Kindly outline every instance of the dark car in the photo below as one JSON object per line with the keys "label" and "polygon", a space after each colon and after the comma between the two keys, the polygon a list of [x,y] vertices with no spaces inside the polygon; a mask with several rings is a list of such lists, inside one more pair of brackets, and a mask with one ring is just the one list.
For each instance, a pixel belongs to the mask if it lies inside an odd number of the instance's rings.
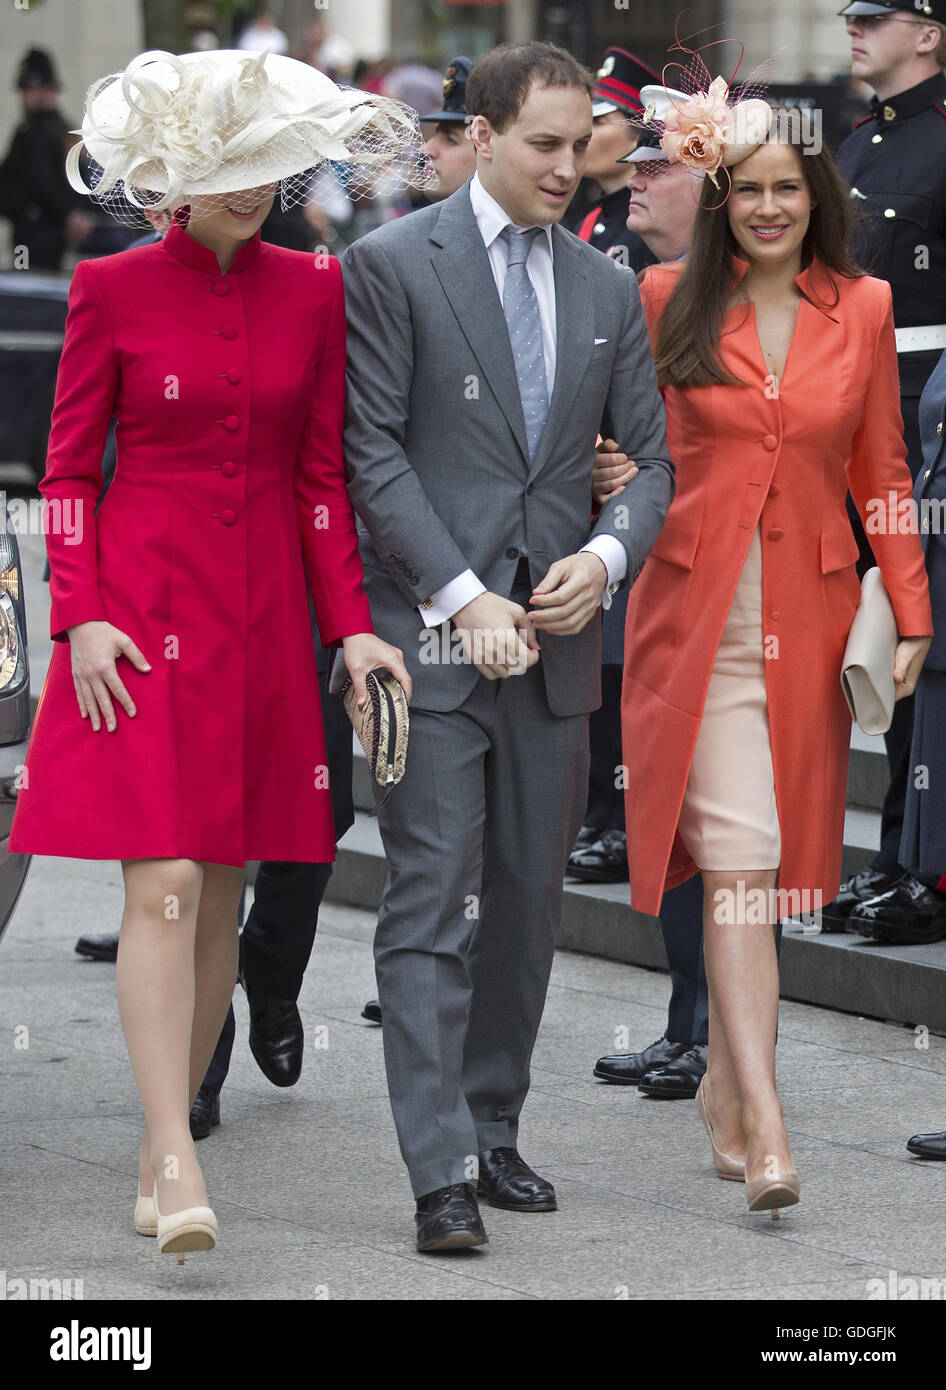
{"label": "dark car", "polygon": [[43,477],[58,364],[63,342],[70,276],[20,271],[0,271],[0,464],[20,464],[29,467],[34,483]]}
{"label": "dark car", "polygon": [[31,855],[8,852],[8,843],[17,794],[25,776],[26,751],[31,721],[30,680],[25,603],[18,545],[5,505],[0,513],[0,613],[0,938],[7,926],[26,878]]}

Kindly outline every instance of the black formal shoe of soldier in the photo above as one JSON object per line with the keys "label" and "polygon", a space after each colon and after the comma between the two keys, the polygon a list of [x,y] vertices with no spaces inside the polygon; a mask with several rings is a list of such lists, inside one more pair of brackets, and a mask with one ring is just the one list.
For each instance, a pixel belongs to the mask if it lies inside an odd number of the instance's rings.
{"label": "black formal shoe of soldier", "polygon": [[908,1141],[906,1146],[909,1152],[920,1158],[935,1160],[946,1160],[946,1131],[934,1133],[923,1133],[915,1135]]}
{"label": "black formal shoe of soldier", "polygon": [[192,1138],[196,1141],[208,1137],[212,1128],[220,1125],[220,1092],[212,1087],[202,1084],[190,1110],[189,1125]]}
{"label": "black formal shoe of soldier", "polygon": [[875,940],[901,944],[927,944],[946,938],[946,895],[926,886],[910,874],[905,874],[890,890],[856,907],[848,919],[848,931],[859,933]]}
{"label": "black formal shoe of soldier", "polygon": [[382,1020],[381,1006],[378,1000],[370,1000],[365,1005],[362,1011],[361,1016],[366,1019],[377,1024],[381,1024]]}
{"label": "black formal shoe of soldier", "polygon": [[674,1061],[646,1073],[639,1083],[640,1094],[661,1099],[693,1099],[706,1070],[707,1060],[707,1045],[694,1045]]}
{"label": "black formal shoe of soldier", "polygon": [[595,1077],[611,1084],[638,1085],[645,1074],[676,1060],[688,1050],[689,1044],[672,1042],[665,1035],[639,1053],[611,1055],[599,1058],[593,1071]]}
{"label": "black formal shoe of soldier", "polygon": [[869,867],[852,875],[841,887],[836,897],[821,910],[821,929],[824,934],[846,932],[849,915],[863,903],[891,889],[903,873],[900,869],[892,876]]}
{"label": "black formal shoe of soldier", "polygon": [[479,1156],[479,1176],[477,1186],[477,1196],[485,1199],[488,1205],[505,1210],[524,1212],[544,1212],[557,1210],[556,1194],[552,1184],[538,1176],[525,1162],[514,1147],[498,1147],[483,1151]]}
{"label": "black formal shoe of soldier", "polygon": [[445,1252],[484,1245],[489,1242],[481,1219],[473,1185],[467,1182],[437,1189],[417,1199],[415,1219],[416,1223],[416,1248],[423,1253]]}
{"label": "black formal shoe of soldier", "polygon": [[600,832],[598,839],[589,846],[573,850],[567,864],[567,876],[580,882],[608,883],[628,881],[629,876],[627,860],[626,833],[614,829]]}
{"label": "black formal shoe of soldier", "polygon": [[262,1072],[271,1083],[280,1087],[289,1087],[297,1082],[301,1073],[304,1041],[304,1030],[296,1002],[265,993],[249,987],[241,970],[239,978],[247,997],[250,1018],[249,1037],[250,1050]]}
{"label": "black formal shoe of soldier", "polygon": [[93,960],[115,962],[117,958],[119,933],[99,935],[98,936],[86,935],[80,936],[74,948],[76,953],[86,958]]}

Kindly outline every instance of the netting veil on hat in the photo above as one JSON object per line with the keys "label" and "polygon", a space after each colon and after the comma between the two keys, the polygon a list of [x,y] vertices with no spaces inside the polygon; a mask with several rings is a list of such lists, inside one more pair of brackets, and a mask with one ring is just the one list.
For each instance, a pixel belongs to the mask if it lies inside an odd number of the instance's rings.
{"label": "netting veil on hat", "polygon": [[[434,185],[437,177],[426,155],[416,112],[399,101],[338,86],[315,68],[280,54],[219,50],[178,56],[157,50],[140,54],[122,72],[99,80],[87,92],[80,142],[68,152],[67,173],[71,186],[101,202],[118,220],[139,224],[143,209],[168,210],[190,203],[192,216],[206,215],[226,205],[237,191],[278,185],[283,209],[306,199],[313,169],[330,160],[352,196]],[[80,161],[83,147],[88,156],[85,169]]]}
{"label": "netting veil on hat", "polygon": [[[658,139],[661,156],[672,163],[682,163],[697,174],[706,175],[719,190],[718,174],[722,173],[729,185],[728,170],[752,154],[768,137],[774,112],[764,98],[768,86],[763,77],[773,60],[769,59],[736,87],[735,80],[741,62],[743,46],[738,40],[719,40],[693,51],[678,36],[669,51],[678,51],[690,61],[667,64],[662,71],[665,84],[669,72],[676,74],[676,86],[643,88],[644,115],[630,122]],[[741,54],[731,77],[713,77],[701,54],[728,42],[736,42]]]}

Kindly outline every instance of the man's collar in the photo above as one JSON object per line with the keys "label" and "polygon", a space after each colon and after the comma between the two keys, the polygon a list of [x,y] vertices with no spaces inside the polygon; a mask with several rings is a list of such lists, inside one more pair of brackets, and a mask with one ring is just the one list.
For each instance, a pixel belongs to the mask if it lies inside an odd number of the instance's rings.
{"label": "man's collar", "polygon": [[[505,226],[516,225],[499,203],[489,194],[480,181],[477,171],[472,178],[469,187],[470,200],[476,222],[488,250]],[[543,224],[550,255],[553,253],[552,228],[553,224]]]}
{"label": "man's collar", "polygon": [[885,127],[916,115],[938,103],[946,102],[946,82],[942,73],[938,73],[901,93],[882,101],[875,96],[871,100],[870,105],[871,115],[880,127]]}

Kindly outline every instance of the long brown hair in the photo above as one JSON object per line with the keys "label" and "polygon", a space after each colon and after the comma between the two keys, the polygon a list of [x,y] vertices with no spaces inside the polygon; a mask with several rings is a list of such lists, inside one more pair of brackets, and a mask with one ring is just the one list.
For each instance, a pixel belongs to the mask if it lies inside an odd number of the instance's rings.
{"label": "long brown hair", "polygon": [[[726,209],[718,206],[720,195],[708,178],[704,178],[687,261],[662,316],[654,359],[662,386],[747,385],[726,370],[720,352],[720,338],[727,309],[738,278],[732,257],[745,258],[730,229]],[[802,248],[802,262],[806,267],[816,255],[827,269],[845,278],[856,278],[865,273],[851,258],[848,251],[852,220],[849,191],[828,149],[823,146],[815,153],[807,148],[803,158],[791,140],[778,141],[775,122],[768,141],[793,144],[807,189],[814,204]],[[828,279],[837,304],[837,285],[829,273]]]}

